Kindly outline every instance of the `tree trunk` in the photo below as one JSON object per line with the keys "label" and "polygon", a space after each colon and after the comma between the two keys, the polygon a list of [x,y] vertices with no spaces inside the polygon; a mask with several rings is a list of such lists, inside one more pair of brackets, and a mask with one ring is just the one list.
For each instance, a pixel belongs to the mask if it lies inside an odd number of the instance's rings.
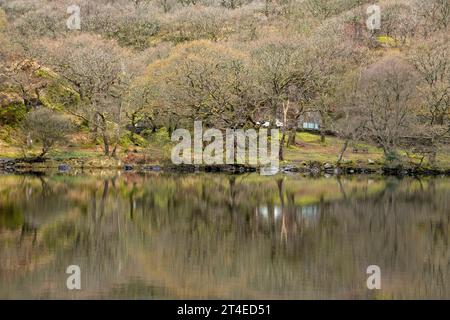
{"label": "tree trunk", "polygon": [[296,134],[296,130],[294,129],[289,132],[289,133],[287,145],[288,147],[292,145],[295,145]]}
{"label": "tree trunk", "polygon": [[349,140],[350,139],[346,139],[341,149],[337,162],[338,166],[340,164],[343,158],[343,156],[348,146]]}
{"label": "tree trunk", "polygon": [[111,157],[112,157],[116,159],[117,159],[117,148],[118,144],[116,143],[111,153]]}
{"label": "tree trunk", "polygon": [[99,127],[98,124],[101,119],[101,118],[97,113],[94,117],[94,125],[92,129],[91,127],[92,141],[95,143],[97,143],[98,131]]}
{"label": "tree trunk", "polygon": [[434,148],[430,153],[428,159],[429,157],[429,163],[432,167],[433,166],[435,165],[436,157],[436,151]]}
{"label": "tree trunk", "polygon": [[279,155],[279,159],[280,161],[284,161],[284,145],[286,140],[286,136],[287,118],[288,113],[290,106],[290,101],[288,100],[285,102],[283,102],[282,107],[283,113],[283,117],[282,134],[282,138],[280,144]]}
{"label": "tree trunk", "polygon": [[399,157],[397,153],[393,147],[387,146],[388,147],[383,147],[384,155],[387,162],[392,164],[393,163],[399,159]]}
{"label": "tree trunk", "polygon": [[131,121],[131,130],[129,130],[129,135],[130,141],[134,144],[138,143],[137,142],[135,138],[136,130],[135,131],[136,125],[136,119],[135,114],[134,112],[131,116],[130,123]]}
{"label": "tree trunk", "polygon": [[110,154],[110,147],[108,138],[106,134],[104,132],[103,137],[104,153],[104,155],[109,156]]}
{"label": "tree trunk", "polygon": [[47,154],[48,150],[47,151],[44,147],[41,151],[41,152],[38,156],[38,158],[42,158]]}
{"label": "tree trunk", "polygon": [[52,144],[51,143],[47,143],[43,142],[43,146],[42,147],[41,152],[38,156],[37,158],[44,158],[44,157],[50,150],[52,146]]}
{"label": "tree trunk", "polygon": [[279,159],[280,161],[284,161],[284,147],[286,135],[284,128],[282,131],[282,136],[280,144],[279,153]]}
{"label": "tree trunk", "polygon": [[320,112],[321,117],[320,132],[320,139],[321,143],[325,143],[325,139],[326,123],[326,116],[322,113],[324,112]]}
{"label": "tree trunk", "polygon": [[99,127],[101,131],[103,143],[103,149],[105,157],[110,155],[110,143],[107,132],[108,128],[107,126],[107,122],[105,116],[102,114],[98,113],[97,115],[100,121],[101,121],[101,125],[99,125]]}

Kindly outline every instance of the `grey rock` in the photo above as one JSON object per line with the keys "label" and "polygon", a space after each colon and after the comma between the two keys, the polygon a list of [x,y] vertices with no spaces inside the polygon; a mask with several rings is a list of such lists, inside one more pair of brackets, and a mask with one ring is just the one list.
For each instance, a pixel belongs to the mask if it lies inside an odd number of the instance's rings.
{"label": "grey rock", "polygon": [[66,164],[62,164],[58,165],[58,171],[61,172],[68,172],[70,170],[70,166]]}

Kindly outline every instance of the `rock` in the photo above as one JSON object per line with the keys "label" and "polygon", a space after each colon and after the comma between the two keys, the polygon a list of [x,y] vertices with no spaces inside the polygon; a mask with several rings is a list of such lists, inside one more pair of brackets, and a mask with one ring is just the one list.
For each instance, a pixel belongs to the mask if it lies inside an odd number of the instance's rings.
{"label": "rock", "polygon": [[292,165],[286,165],[288,166],[284,166],[282,169],[283,172],[291,172],[296,171],[296,167]]}
{"label": "rock", "polygon": [[128,164],[126,164],[125,166],[124,164],[124,169],[125,171],[129,171],[133,170],[133,166]]}
{"label": "rock", "polygon": [[61,172],[68,172],[70,170],[70,166],[66,164],[62,164],[58,165],[58,171]]}
{"label": "rock", "polygon": [[334,173],[334,167],[333,165],[329,163],[325,163],[323,167],[325,173],[332,174]]}
{"label": "rock", "polygon": [[325,168],[323,169],[332,169],[335,167],[331,164],[327,163],[325,163],[323,167]]}
{"label": "rock", "polygon": [[368,161],[368,164],[375,164],[375,161],[371,159],[366,160]]}
{"label": "rock", "polygon": [[15,160],[11,159],[0,159],[0,171],[10,172],[14,172],[15,170],[15,164],[16,164]]}
{"label": "rock", "polygon": [[143,166],[142,169],[146,171],[161,171],[162,169],[162,167],[157,165],[153,166],[154,165],[150,165],[146,166]]}
{"label": "rock", "polygon": [[273,175],[277,174],[280,170],[279,171],[279,167],[275,166],[269,166],[267,167],[261,167],[260,170],[260,174],[263,175]]}
{"label": "rock", "polygon": [[317,174],[316,175],[320,173],[320,168],[314,166],[310,168],[310,172],[313,174]]}

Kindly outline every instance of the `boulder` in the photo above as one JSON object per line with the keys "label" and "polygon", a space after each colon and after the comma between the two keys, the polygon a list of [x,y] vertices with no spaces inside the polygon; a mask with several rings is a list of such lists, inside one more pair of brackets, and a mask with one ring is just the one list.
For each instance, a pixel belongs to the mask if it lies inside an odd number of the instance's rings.
{"label": "boulder", "polygon": [[70,166],[66,164],[62,164],[58,165],[58,171],[61,172],[68,172],[70,170]]}
{"label": "boulder", "polygon": [[125,164],[127,165],[123,165],[125,166],[123,167],[125,171],[129,171],[133,170],[133,166],[128,164]]}
{"label": "boulder", "polygon": [[323,167],[323,168],[327,170],[328,169],[332,169],[335,167],[333,165],[329,163],[325,163]]}

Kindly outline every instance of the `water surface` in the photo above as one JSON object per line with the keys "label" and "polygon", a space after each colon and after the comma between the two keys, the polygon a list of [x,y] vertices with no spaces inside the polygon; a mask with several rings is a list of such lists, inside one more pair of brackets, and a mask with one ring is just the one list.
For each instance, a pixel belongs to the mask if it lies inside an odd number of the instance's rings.
{"label": "water surface", "polygon": [[[450,222],[450,178],[387,178],[379,176],[326,177],[312,178],[299,175],[264,177],[257,174],[241,175],[209,174],[167,174],[162,173],[130,174],[107,172],[74,175],[0,175],[0,298],[51,299],[119,298],[134,299],[224,298],[229,299],[313,299],[317,298],[358,299],[450,298]],[[82,290],[69,291],[66,286],[66,268],[70,265],[80,265]],[[380,265],[382,276],[382,290],[368,290],[366,268],[370,265]]]}

